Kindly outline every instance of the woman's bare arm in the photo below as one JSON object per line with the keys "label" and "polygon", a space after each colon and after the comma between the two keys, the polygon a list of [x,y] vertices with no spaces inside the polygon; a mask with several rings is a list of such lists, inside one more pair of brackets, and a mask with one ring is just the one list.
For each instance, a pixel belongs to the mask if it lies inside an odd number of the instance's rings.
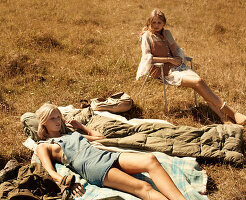
{"label": "woman's bare arm", "polygon": [[152,59],[152,63],[171,63],[173,65],[175,66],[173,67],[181,65],[182,61],[182,58],[177,56],[178,57],[153,57]]}
{"label": "woman's bare arm", "polygon": [[[42,165],[47,171],[53,179],[54,181],[59,182],[62,180],[62,176],[56,172],[53,166],[52,161],[52,160],[60,162],[63,152],[60,146],[57,144],[42,143],[38,145],[36,151],[37,151],[37,155],[39,158],[42,164]],[[83,195],[84,191],[82,185],[79,183],[72,183],[70,187],[73,197],[79,197]]]}
{"label": "woman's bare arm", "polygon": [[175,66],[178,66],[182,64],[182,58],[178,56],[177,55],[177,47],[176,43],[174,43],[170,46],[171,52],[172,50],[173,57],[153,57],[152,59],[152,63],[170,63]]}
{"label": "woman's bare arm", "polygon": [[67,122],[68,123],[75,129],[79,129],[86,133],[87,134],[89,135],[84,135],[84,137],[85,137],[90,141],[92,141],[102,139],[106,137],[101,133],[99,132],[88,128],[76,120],[72,120]]}
{"label": "woman's bare arm", "polygon": [[[59,145],[55,144],[42,143],[38,145],[36,151],[37,151],[37,155],[39,158],[42,164],[42,165],[47,171],[54,180],[58,182],[62,179],[62,176],[56,172],[53,166],[52,161],[53,160],[60,161],[62,152],[61,149],[61,147]],[[60,150],[59,148],[60,147]]]}

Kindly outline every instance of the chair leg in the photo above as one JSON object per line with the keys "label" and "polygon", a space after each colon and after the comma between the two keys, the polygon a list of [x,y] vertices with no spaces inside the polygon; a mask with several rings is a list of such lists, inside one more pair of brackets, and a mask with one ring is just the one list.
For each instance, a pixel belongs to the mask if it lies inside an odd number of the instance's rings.
{"label": "chair leg", "polygon": [[163,64],[161,67],[161,72],[163,85],[164,93],[164,98],[165,108],[165,112],[168,116],[168,104],[166,94],[166,88],[165,84],[164,69],[163,70],[164,66]]}
{"label": "chair leg", "polygon": [[149,76],[152,69],[152,65],[151,67],[142,85],[138,94],[139,96],[141,94],[146,82],[147,82],[147,80]]}
{"label": "chair leg", "polygon": [[[194,89],[194,95],[195,107],[198,107],[197,103],[197,99],[196,92]],[[191,68],[193,71],[192,57],[190,60]]]}
{"label": "chair leg", "polygon": [[195,107],[198,107],[197,103],[197,99],[196,92],[194,89],[194,95],[195,103]]}

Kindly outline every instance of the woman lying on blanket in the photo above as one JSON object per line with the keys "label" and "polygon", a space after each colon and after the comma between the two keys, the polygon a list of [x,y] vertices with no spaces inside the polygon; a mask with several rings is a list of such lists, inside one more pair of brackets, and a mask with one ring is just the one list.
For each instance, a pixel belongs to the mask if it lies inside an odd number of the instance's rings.
{"label": "woman lying on blanket", "polygon": [[[63,163],[73,169],[91,184],[113,188],[132,194],[142,199],[154,200],[167,199],[180,200],[185,198],[153,154],[149,153],[124,153],[103,151],[91,146],[89,141],[91,141],[105,137],[96,131],[92,131],[76,121],[70,121],[70,123],[74,128],[83,130],[89,136],[83,136],[77,132],[63,134],[61,131],[62,115],[58,108],[53,104],[44,104],[37,112],[39,123],[38,134],[40,138],[48,141],[37,144],[37,154],[43,165],[55,181],[60,182],[66,182],[62,176],[56,172],[52,164],[52,160]],[[135,178],[130,175],[140,173],[142,172],[148,172],[160,192],[155,190],[146,182]],[[71,188],[73,196],[82,196],[83,192],[81,185]]]}
{"label": "woman lying on blanket", "polygon": [[231,123],[231,122],[245,126],[246,126],[246,116],[238,112],[237,112],[220,99],[207,85],[198,75],[184,64],[184,54],[183,50],[179,47],[173,38],[171,32],[165,28],[166,23],[166,19],[164,13],[158,9],[154,9],[149,17],[143,30],[141,36],[141,42],[142,56],[141,61],[138,68],[136,80],[143,75],[147,74],[150,69],[150,75],[154,78],[161,79],[161,68],[151,64],[156,63],[164,63],[164,70],[165,80],[168,84],[172,85],[188,87],[192,88],[205,99],[209,106],[220,118],[223,123]]}

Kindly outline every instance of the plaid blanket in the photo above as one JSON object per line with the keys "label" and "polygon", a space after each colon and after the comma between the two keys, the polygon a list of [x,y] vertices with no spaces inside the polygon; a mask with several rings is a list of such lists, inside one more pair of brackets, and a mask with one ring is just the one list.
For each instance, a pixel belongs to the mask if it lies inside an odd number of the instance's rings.
{"label": "plaid blanket", "polygon": [[[190,158],[186,157],[182,158],[174,157],[169,156],[163,153],[158,152],[154,152],[154,154],[180,190],[183,194],[187,200],[204,200],[208,199],[206,195],[204,195],[206,191],[207,176],[205,171],[202,170],[199,165],[194,158]],[[106,198],[111,199],[139,200],[139,198],[127,193],[113,189],[107,188],[101,188],[97,186],[90,184],[83,179],[77,174],[75,174],[76,178],[76,182],[80,182],[83,186],[86,192],[83,196],[79,198],[75,198],[75,200],[97,200]],[[55,166],[58,173],[62,175],[68,175],[72,173],[68,168],[63,165],[57,163]],[[156,186],[154,184],[147,173],[142,173],[133,176],[137,178],[148,182],[157,190]]]}

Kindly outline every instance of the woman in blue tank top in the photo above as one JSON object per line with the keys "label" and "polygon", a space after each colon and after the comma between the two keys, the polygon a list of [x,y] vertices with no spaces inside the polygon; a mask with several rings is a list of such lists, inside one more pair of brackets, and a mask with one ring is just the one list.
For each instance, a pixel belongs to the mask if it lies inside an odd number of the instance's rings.
{"label": "woman in blue tank top", "polygon": [[[82,136],[79,132],[68,133],[64,134],[61,130],[62,119],[62,115],[57,106],[50,104],[44,104],[37,112],[39,123],[38,134],[41,139],[50,141],[48,142],[40,143],[37,147],[37,154],[43,166],[55,181],[60,182],[64,181],[64,177],[56,172],[52,164],[52,160],[63,163],[71,168],[79,174],[90,183],[103,187],[109,187],[123,191],[134,195],[142,199],[155,200],[168,199],[183,200],[185,199],[170,177],[153,154],[151,153],[126,153],[110,152],[98,149],[90,145],[90,141],[103,138],[103,135],[95,131],[89,129],[76,121],[71,121],[70,124],[75,128],[83,131],[89,135]],[[144,181],[133,178],[132,174],[142,173],[143,172],[148,172],[159,191],[154,190],[151,185]],[[82,196],[83,190],[80,184],[75,187],[71,186],[71,189],[74,196]]]}

